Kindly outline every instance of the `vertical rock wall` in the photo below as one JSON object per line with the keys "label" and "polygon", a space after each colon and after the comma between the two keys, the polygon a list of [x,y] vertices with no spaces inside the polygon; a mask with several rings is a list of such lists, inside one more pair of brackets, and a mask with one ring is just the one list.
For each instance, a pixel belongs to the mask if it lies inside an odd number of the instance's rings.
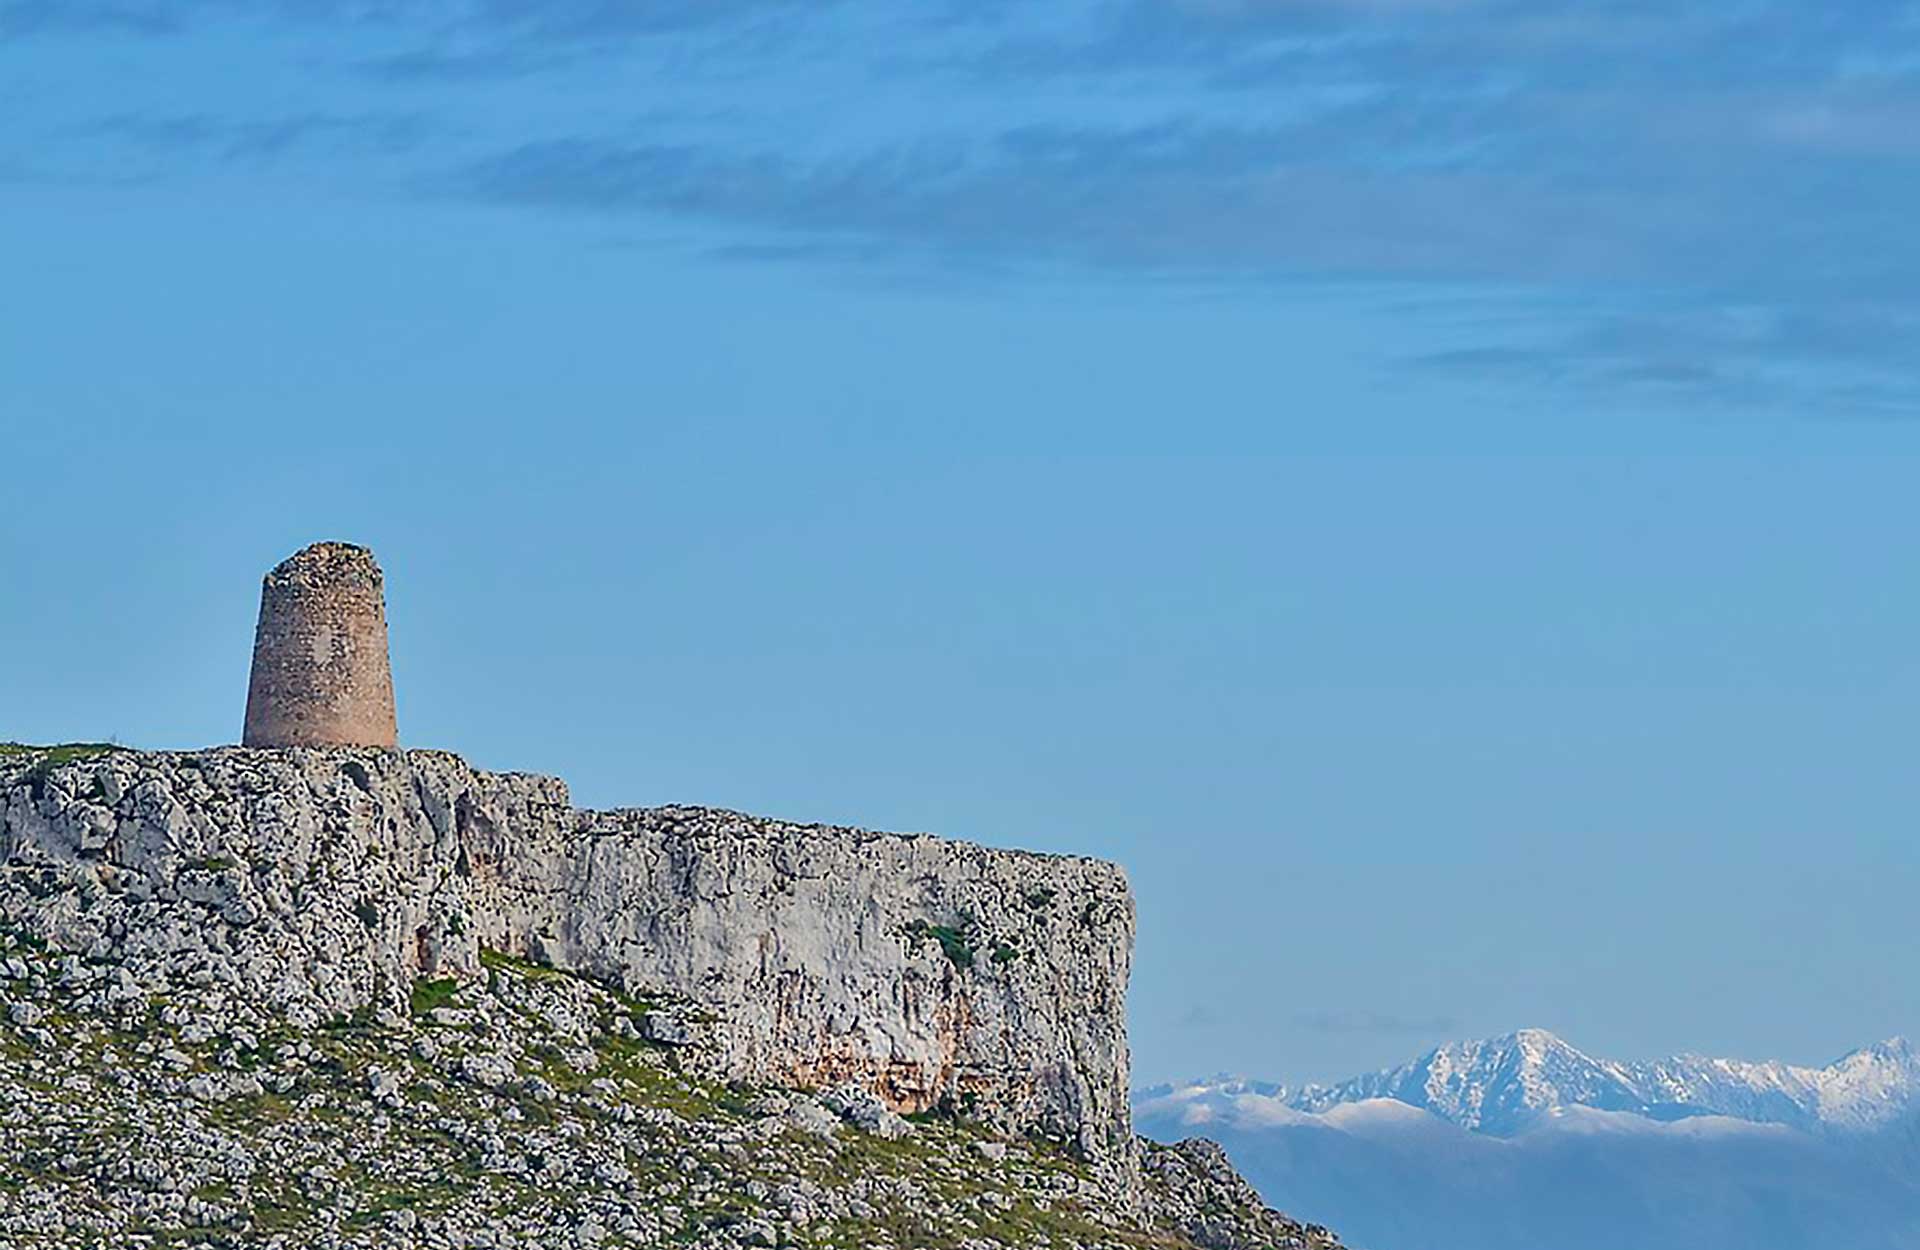
{"label": "vertical rock wall", "polygon": [[947,1108],[1064,1138],[1090,1157],[1117,1151],[1130,1139],[1124,1002],[1135,925],[1130,891],[1121,870],[1097,861],[1000,851],[947,840],[771,821],[705,808],[583,813],[553,931],[532,936],[552,961],[639,987],[667,987],[713,1005],[730,1026],[724,1049],[731,1067],[752,1079],[816,1088],[858,1081],[905,1113]]}

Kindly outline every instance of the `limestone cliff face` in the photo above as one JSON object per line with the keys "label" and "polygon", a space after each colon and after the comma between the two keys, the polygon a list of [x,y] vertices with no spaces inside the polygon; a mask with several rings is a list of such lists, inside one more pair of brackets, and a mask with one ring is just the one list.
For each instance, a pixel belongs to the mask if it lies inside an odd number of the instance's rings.
{"label": "limestone cliff face", "polygon": [[999,851],[940,839],[777,822],[695,807],[581,813],[557,779],[475,771],[453,756],[429,752],[224,749],[194,754],[114,753],[53,768],[0,758],[0,916],[74,955],[110,958],[125,969],[132,994],[144,973],[186,976],[211,992],[248,998],[307,1024],[372,1005],[399,1007],[418,977],[476,977],[481,947],[499,948],[645,992],[689,998],[712,1013],[703,1044],[738,1079],[818,1088],[857,1081],[905,1112],[946,1106],[1011,1130],[1061,1137],[1095,1160],[1130,1161],[1124,997],[1133,940],[1132,898],[1122,871],[1102,862]]}

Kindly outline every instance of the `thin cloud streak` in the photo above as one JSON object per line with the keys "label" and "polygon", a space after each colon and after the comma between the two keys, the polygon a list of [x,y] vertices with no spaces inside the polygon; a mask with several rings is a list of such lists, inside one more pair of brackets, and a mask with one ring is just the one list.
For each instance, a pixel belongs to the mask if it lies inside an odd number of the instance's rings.
{"label": "thin cloud streak", "polygon": [[[1829,396],[1874,396],[1876,410],[1906,406],[1916,335],[1897,302],[1903,285],[1920,280],[1920,251],[1906,241],[1907,227],[1879,201],[1827,207],[1803,190],[1775,189],[1785,215],[1742,213],[1763,190],[1767,160],[1752,156],[1714,178],[1654,191],[1633,183],[1530,178],[1508,163],[1375,169],[1325,156],[1334,131],[1364,124],[1358,111],[1331,123],[1267,131],[1182,124],[1107,132],[1023,126],[982,143],[953,142],[817,164],[690,145],[629,145],[584,136],[520,146],[469,165],[455,180],[460,193],[493,202],[548,210],[674,216],[762,234],[761,247],[989,257],[1008,264],[1075,265],[1103,272],[1230,282],[1418,281],[1613,290],[1601,304],[1572,309],[1563,341],[1550,346],[1493,343],[1407,363],[1418,370],[1509,380],[1564,381],[1664,394],[1714,393],[1728,403]],[[1838,371],[1833,379],[1777,384],[1783,360]],[[1636,293],[1666,310],[1623,321],[1603,309]],[[1392,143],[1366,144],[1375,158]]]}
{"label": "thin cloud streak", "polygon": [[[352,79],[432,96],[446,141],[325,107],[300,118],[128,113],[96,132],[96,142],[231,161],[409,154],[429,192],[542,212],[697,225],[725,262],[1000,272],[1073,268],[1105,278],[1266,284],[1344,282],[1482,286],[1556,304],[1552,324],[1401,361],[1413,373],[1716,395],[1738,404],[1766,394],[1902,395],[1920,385],[1903,310],[1920,272],[1908,219],[1920,173],[1920,77],[1872,59],[1916,30],[1905,7],[1717,3],[1680,9],[1637,1],[1094,0],[1036,17],[1006,4],[881,26],[898,44],[850,39],[836,21],[862,6],[767,0],[544,0],[280,0],[280,20],[380,33],[340,65]],[[645,46],[677,59],[635,62],[634,72],[672,84],[693,60],[762,67],[801,116],[768,116],[741,94],[688,94],[689,110],[715,109],[707,122],[640,126],[488,109],[479,91],[593,78],[585,65]],[[242,12],[238,1],[17,0],[0,8],[0,29],[107,28],[174,37]],[[806,111],[821,80],[855,92],[903,83],[956,106],[940,128]],[[1783,360],[1807,366],[1807,376],[1780,383]]]}
{"label": "thin cloud streak", "polygon": [[1352,1010],[1348,1011],[1304,1013],[1295,1017],[1294,1022],[1301,1029],[1317,1033],[1335,1035],[1350,1035],[1443,1037],[1456,1031],[1459,1022],[1452,1016],[1411,1017],[1385,1012]]}
{"label": "thin cloud streak", "polygon": [[86,129],[91,133],[123,140],[150,154],[202,154],[225,163],[266,161],[319,151],[395,154],[413,151],[427,144],[434,126],[418,115],[342,115],[309,113],[242,121],[201,114],[171,115],[124,115],[102,119]]}

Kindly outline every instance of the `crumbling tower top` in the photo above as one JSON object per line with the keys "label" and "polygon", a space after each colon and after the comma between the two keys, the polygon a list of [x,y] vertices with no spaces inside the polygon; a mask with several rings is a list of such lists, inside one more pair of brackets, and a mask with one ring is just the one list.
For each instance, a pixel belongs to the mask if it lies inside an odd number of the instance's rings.
{"label": "crumbling tower top", "polygon": [[328,542],[308,546],[265,576],[254,650],[243,741],[248,747],[396,747],[397,731],[384,602],[384,577],[371,551],[351,544]]}

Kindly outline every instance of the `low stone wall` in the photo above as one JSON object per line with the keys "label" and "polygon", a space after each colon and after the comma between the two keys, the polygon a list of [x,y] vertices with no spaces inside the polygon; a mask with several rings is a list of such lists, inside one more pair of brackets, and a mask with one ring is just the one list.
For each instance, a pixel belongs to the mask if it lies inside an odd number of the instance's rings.
{"label": "low stone wall", "polygon": [[182,979],[307,1024],[373,1005],[399,1009],[416,978],[480,975],[480,949],[492,947],[618,983],[631,992],[692,998],[715,1017],[706,1046],[736,1078],[816,1088],[858,1081],[902,1112],[950,1108],[1011,1130],[1060,1137],[1092,1159],[1131,1159],[1124,998],[1133,941],[1132,899],[1122,871],[1099,861],[999,851],[949,840],[780,822],[694,807],[580,813],[557,779],[475,771],[453,756],[431,752],[224,749],[192,754],[119,752],[49,768],[28,757],[0,757],[0,917],[68,952],[120,965],[130,986]]}

